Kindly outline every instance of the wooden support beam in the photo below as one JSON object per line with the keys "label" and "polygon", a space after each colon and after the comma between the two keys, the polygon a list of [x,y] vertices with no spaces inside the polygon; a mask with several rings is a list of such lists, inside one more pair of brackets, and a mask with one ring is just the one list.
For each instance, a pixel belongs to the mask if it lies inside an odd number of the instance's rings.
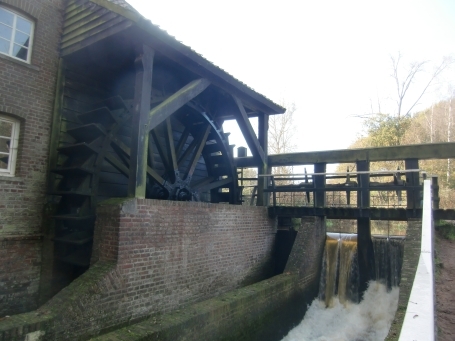
{"label": "wooden support beam", "polygon": [[[259,144],[263,151],[265,156],[263,162],[258,168],[258,174],[269,174],[270,170],[267,163],[268,143],[269,116],[270,115],[264,114],[258,115],[258,138]],[[268,187],[268,177],[258,177],[258,187],[257,206],[269,206],[269,195],[263,191]]]}
{"label": "wooden support beam", "polygon": [[[361,296],[367,288],[367,286],[369,281],[375,279],[375,269],[374,252],[371,237],[371,221],[369,217],[363,217],[363,216],[357,219],[357,241],[359,270],[359,292]],[[369,187],[370,177],[369,173],[357,174],[357,181],[361,189],[357,193],[357,203],[360,210],[370,208],[370,191]],[[368,172],[370,169],[370,164],[368,160],[356,161],[357,171],[360,172]]]}
{"label": "wooden support beam", "polygon": [[[422,210],[420,209],[414,210],[402,208],[366,208],[362,209],[355,207],[320,207],[316,208],[307,206],[277,206],[277,207],[268,207],[269,216],[274,219],[276,216],[293,217],[297,218],[307,216],[316,216],[325,217],[328,219],[342,219],[353,220],[361,218],[366,218],[374,220],[406,221],[411,218],[416,219],[421,218],[422,214]],[[455,210],[435,210],[435,217],[455,217]]]}
{"label": "wooden support beam", "polygon": [[[324,175],[315,175],[314,178],[314,189],[315,187],[314,196],[314,206],[317,207],[324,207],[326,204],[326,195],[325,191],[321,190],[326,187],[326,176]],[[314,166],[314,172],[317,173],[325,173],[326,171],[326,164],[324,163],[316,163]]]}
{"label": "wooden support beam", "polygon": [[210,84],[209,80],[201,78],[193,81],[188,84],[169,97],[164,101],[150,111],[149,115],[148,126],[149,131],[153,129],[157,126],[176,111],[183,106],[188,102],[197,96],[207,88]]}
{"label": "wooden support beam", "polygon": [[259,163],[257,164],[262,164],[266,163],[266,156],[263,149],[260,144],[257,138],[253,128],[249,120],[244,107],[240,99],[233,95],[233,98],[239,110],[236,116],[236,120],[253,155]]}
{"label": "wooden support beam", "polygon": [[[414,188],[406,190],[407,196],[407,209],[414,209],[421,208],[421,201],[420,199],[421,191]],[[411,173],[406,173],[406,184],[410,186],[419,186],[419,172],[413,172]],[[414,169],[418,169],[419,165],[419,160],[416,158],[405,159],[405,170]]]}
{"label": "wooden support beam", "polygon": [[132,131],[132,137],[128,191],[128,196],[139,198],[145,198],[146,190],[147,159],[149,132],[147,128],[147,124],[150,107],[150,97],[152,86],[152,70],[153,66],[154,52],[150,47],[143,45],[141,53],[135,60],[136,75]]}

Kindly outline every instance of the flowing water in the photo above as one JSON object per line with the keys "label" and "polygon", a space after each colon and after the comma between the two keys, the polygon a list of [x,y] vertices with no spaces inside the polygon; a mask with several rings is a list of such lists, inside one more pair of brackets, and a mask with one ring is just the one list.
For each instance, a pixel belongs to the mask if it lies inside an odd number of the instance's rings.
{"label": "flowing water", "polygon": [[359,283],[357,253],[357,236],[352,234],[329,234],[327,236],[323,259],[323,267],[320,280],[319,297],[313,301],[306,314],[304,320],[281,341],[382,341],[386,337],[395,313],[398,302],[398,288],[401,272],[403,245],[403,239],[381,238],[373,238],[374,251],[375,255],[376,281],[371,281],[365,293],[361,294],[358,290]]}

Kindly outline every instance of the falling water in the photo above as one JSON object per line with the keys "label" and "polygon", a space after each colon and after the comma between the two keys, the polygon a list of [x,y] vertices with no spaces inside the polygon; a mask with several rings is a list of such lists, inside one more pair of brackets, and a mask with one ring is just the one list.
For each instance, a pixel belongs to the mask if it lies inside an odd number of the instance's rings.
{"label": "falling water", "polygon": [[382,341],[386,337],[397,308],[403,248],[403,239],[374,237],[373,240],[377,281],[371,281],[360,303],[357,251],[357,235],[348,234],[335,234],[329,233],[326,240],[318,299],[314,300],[307,312],[303,321],[288,334],[282,341],[307,341],[311,340],[322,341]]}

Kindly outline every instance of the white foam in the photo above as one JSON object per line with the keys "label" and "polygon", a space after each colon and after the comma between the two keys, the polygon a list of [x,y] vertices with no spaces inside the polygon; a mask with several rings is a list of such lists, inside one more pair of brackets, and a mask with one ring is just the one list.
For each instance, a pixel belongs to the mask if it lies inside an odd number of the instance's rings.
{"label": "white foam", "polygon": [[394,288],[388,293],[386,286],[378,282],[374,281],[370,283],[362,301],[358,304],[346,302],[343,306],[336,297],[334,300],[334,306],[330,308],[325,309],[325,303],[317,299],[313,301],[306,314],[302,322],[289,333],[282,341],[383,341],[387,335],[397,308],[399,288]]}

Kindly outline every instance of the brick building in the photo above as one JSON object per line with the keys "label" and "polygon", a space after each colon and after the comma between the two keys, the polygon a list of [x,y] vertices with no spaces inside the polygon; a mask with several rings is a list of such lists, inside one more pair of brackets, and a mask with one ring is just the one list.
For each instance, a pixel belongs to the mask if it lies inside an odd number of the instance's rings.
{"label": "brick building", "polygon": [[[95,223],[98,203],[110,198],[160,199],[239,204],[239,192],[233,150],[221,128],[223,120],[236,119],[253,153],[253,165],[262,170],[267,169],[267,132],[269,115],[281,113],[285,110],[245,85],[146,20],[123,0],[0,0],[0,178],[0,317],[34,310],[100,261],[107,261],[100,246],[112,245],[101,239],[103,226]],[[234,280],[227,286],[215,285],[184,298],[185,302],[200,300],[250,281],[248,276],[262,278],[255,266],[269,262],[273,244],[273,223],[257,218],[266,212],[238,210],[243,217],[223,231],[227,241],[242,228],[250,227],[259,234],[248,247],[256,252],[246,262],[242,262],[240,243],[233,243],[234,251],[226,249],[227,254],[239,253],[229,264],[232,273],[223,273]],[[218,265],[214,262],[204,280],[211,284]],[[259,117],[258,137],[254,132],[248,117]],[[206,218],[196,229],[211,229],[215,222]],[[151,312],[133,306],[131,316],[139,317]],[[160,220],[156,226],[168,226],[168,222]],[[183,204],[180,212],[192,211]],[[215,240],[210,239],[206,242],[213,247]],[[53,305],[64,297],[57,295]],[[257,199],[263,199],[260,187]],[[109,262],[116,261],[117,254]]]}
{"label": "brick building", "polygon": [[0,5],[0,161],[0,260],[0,316],[22,312],[36,308],[41,267],[42,237],[41,223],[45,200],[45,194],[52,115],[58,66],[59,50],[63,18],[63,0],[1,0]]}

